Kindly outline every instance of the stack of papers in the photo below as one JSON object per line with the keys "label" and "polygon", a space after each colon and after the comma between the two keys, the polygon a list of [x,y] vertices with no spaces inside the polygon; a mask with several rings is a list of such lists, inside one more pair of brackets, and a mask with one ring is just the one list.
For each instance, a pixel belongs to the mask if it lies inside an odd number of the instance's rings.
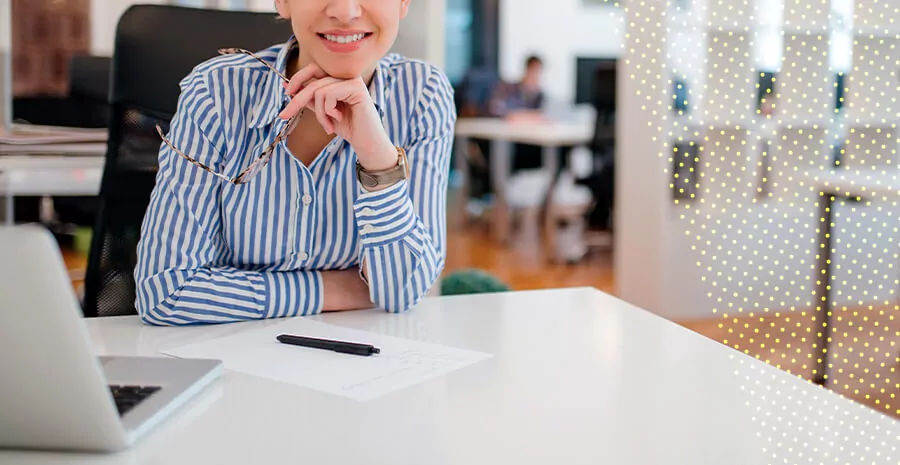
{"label": "stack of papers", "polygon": [[17,145],[31,145],[73,143],[104,142],[108,139],[108,129],[100,129],[74,128],[35,125],[15,124],[8,130],[0,129],[0,144]]}
{"label": "stack of papers", "polygon": [[[489,358],[490,354],[454,348],[436,344],[392,337],[333,325],[303,317],[286,320],[281,323],[175,348],[161,350],[166,354],[183,358],[220,359],[228,370],[267,378],[345,397],[359,401],[367,401],[448,373]],[[325,350],[282,344],[275,339],[279,334],[286,334],[375,345],[381,352],[371,356],[349,355]]]}

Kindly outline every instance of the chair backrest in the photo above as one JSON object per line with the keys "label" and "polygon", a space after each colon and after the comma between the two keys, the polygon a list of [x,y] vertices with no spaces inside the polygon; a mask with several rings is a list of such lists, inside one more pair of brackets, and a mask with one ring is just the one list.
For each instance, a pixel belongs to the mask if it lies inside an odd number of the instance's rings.
{"label": "chair backrest", "polygon": [[101,101],[107,103],[110,90],[110,79],[112,59],[106,56],[76,55],[70,59],[69,75],[69,96],[77,96]]}
{"label": "chair backrest", "polygon": [[494,90],[500,81],[499,77],[494,70],[485,68],[473,68],[466,73],[462,82],[459,87],[457,109],[461,116],[486,116],[488,113],[488,105]]}
{"label": "chair backrest", "polygon": [[108,128],[110,115],[108,100],[110,91],[111,57],[84,55],[76,55],[70,60],[69,73],[69,101],[78,111],[76,125],[81,127]]}
{"label": "chair backrest", "polygon": [[110,104],[111,108],[109,137],[97,219],[93,234],[85,281],[84,314],[89,317],[135,314],[135,284],[133,279],[140,228],[155,182],[161,141],[154,127],[158,123],[165,131],[176,110],[180,81],[198,64],[217,55],[220,48],[231,47],[260,50],[287,40],[292,33],[289,21],[280,21],[275,14],[200,9],[163,5],[134,5],[121,16],[117,27],[111,77]]}

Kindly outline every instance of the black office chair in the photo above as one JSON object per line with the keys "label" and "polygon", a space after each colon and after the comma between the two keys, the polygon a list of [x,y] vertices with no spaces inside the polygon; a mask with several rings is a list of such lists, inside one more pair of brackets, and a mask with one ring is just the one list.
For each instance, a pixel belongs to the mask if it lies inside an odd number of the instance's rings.
{"label": "black office chair", "polygon": [[587,177],[576,182],[589,188],[595,201],[595,206],[589,216],[589,224],[593,229],[611,230],[614,204],[615,158],[616,101],[617,75],[615,62],[607,62],[597,66],[594,77],[594,93],[592,102],[597,114],[593,138],[588,146],[593,153],[594,171]]}
{"label": "black office chair", "polygon": [[84,127],[105,128],[109,127],[109,108],[108,101],[110,90],[110,79],[112,59],[106,56],[78,55],[72,57],[70,62],[69,93],[69,98],[82,109],[81,115],[82,119],[80,126]]}
{"label": "black office chair", "polygon": [[[492,67],[473,67],[467,71],[459,84],[455,89],[456,110],[460,118],[490,116],[489,103],[496,87],[501,81],[497,72]],[[468,188],[471,198],[480,198],[492,192],[489,169],[490,163],[490,140],[475,138],[470,140],[468,145],[463,152],[468,158],[469,170]],[[457,152],[454,146],[453,153],[455,157]],[[452,166],[456,166],[454,160]]]}
{"label": "black office chair", "polygon": [[68,70],[68,91],[66,95],[44,95],[17,97],[13,100],[13,115],[16,122],[42,125],[87,128],[105,128],[108,124],[108,111],[107,104],[109,89],[110,57],[77,55],[70,58]]}
{"label": "black office chair", "polygon": [[161,5],[134,5],[123,14],[117,26],[110,97],[111,113],[110,130],[97,219],[94,229],[85,280],[84,315],[88,317],[135,314],[135,285],[133,277],[141,225],[155,181],[161,140],[153,127],[158,123],[165,131],[177,108],[180,81],[198,64],[217,55],[220,48],[233,47],[260,50],[287,40],[292,33],[289,21],[279,21],[274,14],[199,9]]}

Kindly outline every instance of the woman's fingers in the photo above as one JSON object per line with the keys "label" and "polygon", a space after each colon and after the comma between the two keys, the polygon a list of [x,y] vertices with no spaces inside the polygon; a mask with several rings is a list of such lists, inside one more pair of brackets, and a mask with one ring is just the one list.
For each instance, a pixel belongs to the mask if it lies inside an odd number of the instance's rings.
{"label": "woman's fingers", "polygon": [[327,85],[339,81],[334,78],[322,78],[312,82],[295,95],[285,108],[281,112],[279,115],[282,119],[288,119],[295,114],[308,105],[315,102],[313,99],[317,90]]}
{"label": "woman's fingers", "polygon": [[321,79],[329,76],[315,63],[311,63],[300,70],[291,77],[289,81],[284,86],[285,90],[288,95],[292,95],[300,91],[311,79]]}
{"label": "woman's fingers", "polygon": [[[342,120],[342,116],[341,112],[337,108],[338,100],[334,92],[325,92],[324,106],[326,113],[332,118],[339,122]],[[329,90],[327,88],[323,90]]]}
{"label": "woman's fingers", "polygon": [[342,80],[330,77],[313,80],[296,94],[281,113],[280,117],[287,119],[304,107],[308,108],[315,112],[318,122],[329,134],[333,134],[335,130],[335,122],[343,121],[344,113],[338,106],[342,104],[344,109],[352,108],[356,105],[370,101],[368,90],[361,81],[351,80]]}
{"label": "woman's fingers", "polygon": [[329,116],[326,114],[325,103],[325,93],[323,88],[323,91],[317,92],[315,96],[315,115],[321,126],[326,132],[328,134],[333,134],[334,130],[333,126],[329,120]]}

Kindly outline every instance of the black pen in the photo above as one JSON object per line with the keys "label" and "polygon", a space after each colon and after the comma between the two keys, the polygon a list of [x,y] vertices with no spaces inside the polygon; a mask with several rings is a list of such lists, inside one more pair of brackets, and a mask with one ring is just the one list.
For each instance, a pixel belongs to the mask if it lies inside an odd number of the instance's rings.
{"label": "black pen", "polygon": [[348,342],[314,338],[283,334],[277,336],[277,340],[282,343],[286,344],[319,349],[331,350],[336,352],[364,356],[368,356],[380,353],[380,349],[371,345]]}

